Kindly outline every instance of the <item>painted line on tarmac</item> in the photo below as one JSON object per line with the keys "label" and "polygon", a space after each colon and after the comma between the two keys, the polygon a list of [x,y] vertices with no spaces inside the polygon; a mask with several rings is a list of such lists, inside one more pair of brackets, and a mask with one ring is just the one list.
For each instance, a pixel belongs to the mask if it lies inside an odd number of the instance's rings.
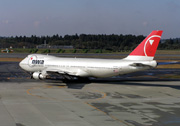
{"label": "painted line on tarmac", "polygon": [[131,126],[129,124],[121,120],[120,120],[116,117],[112,115],[111,115],[104,111],[90,104],[89,102],[97,101],[101,100],[106,98],[107,94],[104,92],[98,90],[94,90],[95,92],[100,93],[102,97],[96,99],[90,100],[88,100],[88,102],[84,102],[84,103],[98,111],[110,117],[114,120],[124,124],[128,126]]}
{"label": "painted line on tarmac", "polygon": [[120,120],[114,116],[109,114],[94,106],[87,102],[84,102],[84,103],[97,110],[98,111],[99,111],[110,117],[114,120],[124,124],[128,126],[131,126],[129,124],[121,120]]}
{"label": "painted line on tarmac", "polygon": [[[37,97],[43,99],[54,100],[58,100],[55,98],[51,98],[38,95],[31,93],[31,91],[36,89],[44,87],[45,88],[52,88],[54,86],[36,86],[38,87],[33,87],[29,89],[25,92],[28,92],[26,93],[32,96]],[[67,86],[61,86],[63,87],[59,86],[59,88],[65,88]]]}
{"label": "painted line on tarmac", "polygon": [[107,94],[104,92],[97,90],[93,90],[96,92],[101,94],[102,96],[102,97],[92,100],[94,101],[104,99],[106,98]]}
{"label": "painted line on tarmac", "polygon": [[[120,120],[114,116],[109,114],[106,112],[105,112],[102,110],[90,104],[89,102],[98,101],[106,98],[107,94],[104,92],[98,90],[94,90],[94,92],[96,92],[102,95],[101,96],[100,98],[88,100],[88,102],[85,102],[83,103],[98,111],[108,116],[114,120],[124,124],[128,126],[130,126],[129,124],[121,120]],[[54,100],[56,100],[57,102],[58,99],[46,97],[38,95],[31,93],[31,91],[36,89],[44,87],[45,88],[53,88],[53,86],[39,86],[37,87],[33,87],[29,89],[26,91],[27,93],[28,94],[35,97],[43,99]],[[64,88],[68,86],[66,86],[57,86],[60,88]],[[67,101],[72,102],[72,100],[64,100],[62,101]],[[73,101],[74,103],[74,100]]]}

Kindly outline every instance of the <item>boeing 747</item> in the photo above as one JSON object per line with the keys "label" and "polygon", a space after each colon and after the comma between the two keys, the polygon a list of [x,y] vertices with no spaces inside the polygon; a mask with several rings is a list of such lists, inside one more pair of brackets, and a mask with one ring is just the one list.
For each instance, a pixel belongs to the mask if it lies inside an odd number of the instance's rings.
{"label": "boeing 747", "polygon": [[54,74],[55,73],[60,75],[67,79],[70,79],[74,77],[81,78],[92,77],[99,78],[116,76],[130,73],[134,72],[141,71],[157,67],[158,64],[156,60],[154,60],[155,53],[159,44],[161,37],[163,31],[159,30],[157,31],[153,31],[134,49],[126,58],[120,59],[103,59],[81,58],[62,58],[48,55],[36,54],[31,54],[29,55],[19,63],[20,67],[26,71],[30,72],[32,76],[31,77],[35,79],[45,79]]}

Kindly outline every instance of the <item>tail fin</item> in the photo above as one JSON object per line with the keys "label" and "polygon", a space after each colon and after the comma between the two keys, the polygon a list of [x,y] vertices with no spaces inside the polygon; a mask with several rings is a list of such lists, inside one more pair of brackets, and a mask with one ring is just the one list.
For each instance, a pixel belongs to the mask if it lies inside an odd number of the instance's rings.
{"label": "tail fin", "polygon": [[131,60],[153,60],[154,57],[158,46],[159,42],[161,38],[161,36],[163,31],[161,30],[157,30],[159,31],[152,31],[138,46],[124,59]]}

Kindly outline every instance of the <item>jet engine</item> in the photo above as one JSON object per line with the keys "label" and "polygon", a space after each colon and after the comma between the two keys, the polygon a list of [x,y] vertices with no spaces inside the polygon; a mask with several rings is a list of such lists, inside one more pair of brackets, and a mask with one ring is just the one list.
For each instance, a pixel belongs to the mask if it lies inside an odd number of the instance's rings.
{"label": "jet engine", "polygon": [[35,72],[32,74],[32,78],[36,79],[37,80],[41,80],[46,78],[47,77],[43,75],[43,74],[39,72]]}

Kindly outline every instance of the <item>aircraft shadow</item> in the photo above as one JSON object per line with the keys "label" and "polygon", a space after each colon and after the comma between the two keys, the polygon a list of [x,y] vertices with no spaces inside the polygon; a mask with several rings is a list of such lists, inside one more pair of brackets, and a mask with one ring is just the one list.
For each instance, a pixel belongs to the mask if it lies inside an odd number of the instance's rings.
{"label": "aircraft shadow", "polygon": [[[107,84],[118,85],[139,86],[144,86],[148,87],[146,86],[153,87],[168,87],[180,90],[180,79],[151,79],[153,78],[147,79],[143,79],[145,78],[139,79],[115,79],[109,78],[111,79],[96,79],[90,80],[92,79],[85,81],[76,81],[78,80],[72,81],[67,81],[63,82],[62,80],[50,81],[46,81],[49,85],[58,86],[62,85],[66,85],[68,88],[75,89],[81,89],[85,86],[92,83],[101,84]],[[179,81],[179,85],[175,84],[173,84],[173,81]],[[149,82],[154,82],[152,81],[157,82],[163,82],[162,83],[158,84],[160,83],[157,84],[155,83],[151,83]],[[165,82],[166,82],[169,81],[169,83],[167,84],[163,84],[164,81]]]}

